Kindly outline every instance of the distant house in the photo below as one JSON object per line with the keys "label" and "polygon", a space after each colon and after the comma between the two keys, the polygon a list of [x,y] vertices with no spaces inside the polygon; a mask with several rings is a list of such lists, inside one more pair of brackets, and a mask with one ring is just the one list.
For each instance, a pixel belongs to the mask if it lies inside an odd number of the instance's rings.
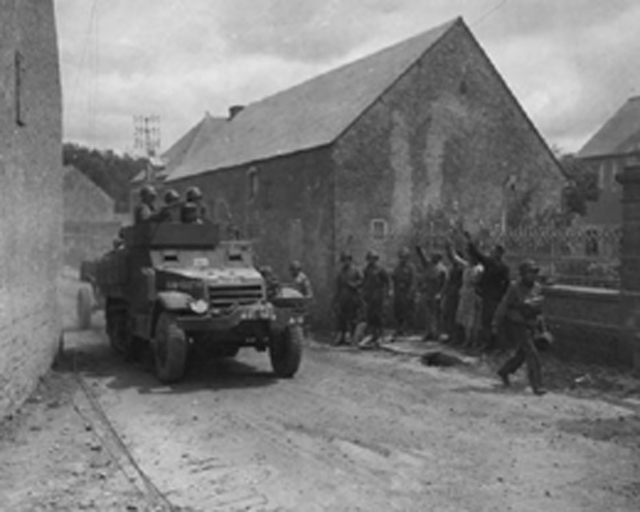
{"label": "distant house", "polygon": [[201,187],[216,221],[241,228],[244,235],[255,239],[259,263],[268,263],[285,279],[289,260],[301,260],[316,292],[315,319],[327,324],[339,252],[349,250],[360,264],[368,248],[377,249],[385,265],[393,265],[398,248],[414,243],[426,225],[441,221],[462,222],[469,231],[499,225],[541,222],[559,207],[563,176],[553,155],[462,19],[458,19],[245,107],[207,142],[194,146],[168,174],[166,184],[183,189],[193,184]]}
{"label": "distant house", "polygon": [[57,281],[62,265],[62,229],[63,211],[62,188],[62,106],[58,51],[53,0],[0,0],[0,298],[0,419],[8,411],[18,406],[33,391],[40,377],[49,370],[62,330]]}
{"label": "distant house", "polygon": [[65,166],[64,171],[63,185],[64,201],[64,222],[102,222],[113,221],[115,217],[115,200],[100,187],[84,174],[72,166]]}
{"label": "distant house", "polygon": [[586,168],[597,174],[600,193],[597,201],[588,203],[587,213],[582,220],[582,224],[594,226],[619,225],[622,221],[621,187],[614,177],[628,165],[640,162],[640,96],[630,98],[595,134],[578,153],[577,157],[585,164]]}

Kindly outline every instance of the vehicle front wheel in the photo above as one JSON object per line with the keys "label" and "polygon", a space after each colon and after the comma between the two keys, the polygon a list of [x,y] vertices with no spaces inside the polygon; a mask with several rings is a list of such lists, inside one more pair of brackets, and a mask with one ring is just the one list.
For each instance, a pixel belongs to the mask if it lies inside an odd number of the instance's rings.
{"label": "vehicle front wheel", "polygon": [[284,328],[274,333],[272,337],[269,353],[272,367],[275,374],[281,378],[292,378],[298,370],[301,362],[303,338],[303,330],[301,326],[295,325]]}
{"label": "vehicle front wheel", "polygon": [[178,326],[174,315],[168,312],[162,312],[157,321],[155,331],[155,336],[153,344],[156,376],[160,382],[167,384],[178,382],[183,378],[187,367],[188,349],[188,341],[185,332]]}

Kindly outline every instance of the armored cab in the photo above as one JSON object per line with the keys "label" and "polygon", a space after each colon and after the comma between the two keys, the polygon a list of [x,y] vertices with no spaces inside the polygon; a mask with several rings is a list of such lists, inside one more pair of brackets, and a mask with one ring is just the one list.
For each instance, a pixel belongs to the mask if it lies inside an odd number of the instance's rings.
{"label": "armored cab", "polygon": [[137,357],[147,349],[152,353],[156,375],[161,382],[170,383],[182,380],[191,353],[203,353],[233,358],[242,347],[252,347],[260,351],[268,350],[274,372],[281,377],[292,377],[298,369],[301,358],[303,331],[304,299],[290,290],[285,290],[276,297],[268,299],[264,278],[254,266],[251,242],[239,240],[221,240],[218,226],[209,222],[188,224],[173,222],[150,222],[126,228],[122,231],[123,245],[106,254],[91,266],[95,292],[104,298],[106,330],[113,349],[130,357]]}

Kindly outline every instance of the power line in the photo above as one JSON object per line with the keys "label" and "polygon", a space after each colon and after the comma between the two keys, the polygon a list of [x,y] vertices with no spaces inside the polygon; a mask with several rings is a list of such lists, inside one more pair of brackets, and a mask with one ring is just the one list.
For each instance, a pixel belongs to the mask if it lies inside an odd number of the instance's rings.
{"label": "power line", "polygon": [[501,0],[500,3],[493,7],[483,14],[477,19],[471,23],[471,26],[475,27],[490,17],[507,4],[509,0]]}

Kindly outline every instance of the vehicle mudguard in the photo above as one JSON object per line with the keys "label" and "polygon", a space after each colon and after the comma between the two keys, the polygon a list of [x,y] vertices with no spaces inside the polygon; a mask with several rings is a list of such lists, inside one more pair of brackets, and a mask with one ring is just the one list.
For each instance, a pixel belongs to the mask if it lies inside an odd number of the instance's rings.
{"label": "vehicle mudguard", "polygon": [[192,299],[191,295],[178,291],[164,291],[159,293],[158,292],[157,300],[163,310],[170,311],[181,311],[188,310],[189,303]]}

